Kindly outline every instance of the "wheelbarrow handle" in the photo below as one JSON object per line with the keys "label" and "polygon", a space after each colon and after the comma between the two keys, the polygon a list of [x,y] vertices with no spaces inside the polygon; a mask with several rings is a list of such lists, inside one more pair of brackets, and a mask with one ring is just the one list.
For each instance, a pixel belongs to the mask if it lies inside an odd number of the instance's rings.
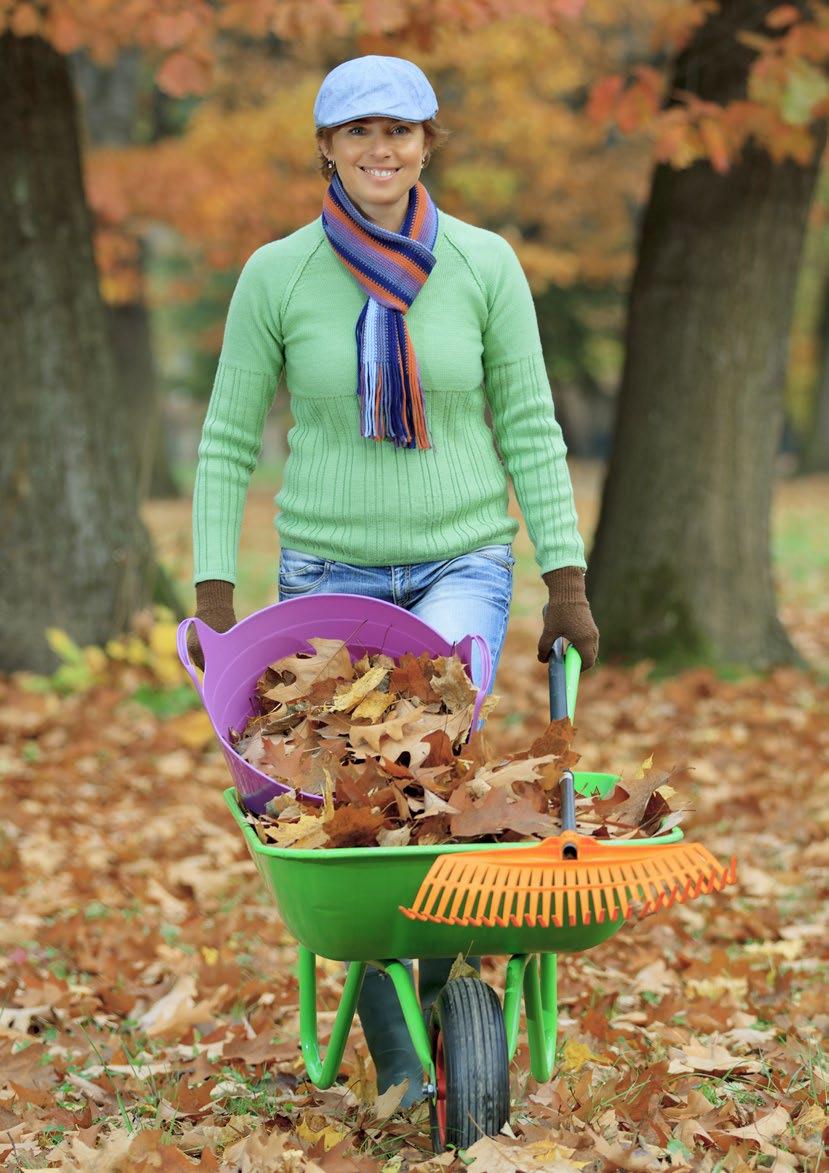
{"label": "wheelbarrow handle", "polygon": [[557,720],[567,717],[574,720],[579,678],[581,667],[581,656],[571,643],[564,651],[564,637],[558,637],[554,642],[548,662],[550,710],[550,721]]}
{"label": "wheelbarrow handle", "polygon": [[[564,638],[558,637],[554,643],[548,662],[550,705],[550,721],[558,720],[568,717],[573,720],[581,661],[578,651],[571,645],[564,651]],[[571,770],[564,770],[560,781],[561,802],[562,832],[576,831],[575,794],[574,779]],[[565,858],[576,858],[576,851],[566,845]]]}

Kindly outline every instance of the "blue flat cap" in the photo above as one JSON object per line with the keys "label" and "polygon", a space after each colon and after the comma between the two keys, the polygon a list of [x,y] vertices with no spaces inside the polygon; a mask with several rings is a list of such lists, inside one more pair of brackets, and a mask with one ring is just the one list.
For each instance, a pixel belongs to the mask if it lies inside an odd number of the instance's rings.
{"label": "blue flat cap", "polygon": [[368,55],[344,62],[331,71],[323,80],[314,105],[315,128],[331,127],[362,118],[373,117],[389,117],[414,122],[422,122],[434,117],[438,110],[436,95],[424,72],[413,63],[402,58]]}

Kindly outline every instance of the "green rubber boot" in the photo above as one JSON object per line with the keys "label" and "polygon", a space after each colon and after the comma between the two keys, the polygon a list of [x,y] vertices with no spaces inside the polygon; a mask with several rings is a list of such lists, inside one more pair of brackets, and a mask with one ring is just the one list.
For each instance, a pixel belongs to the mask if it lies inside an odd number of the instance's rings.
{"label": "green rubber boot", "polygon": [[[368,966],[357,1005],[357,1010],[368,1048],[375,1066],[378,1090],[380,1094],[392,1086],[408,1080],[408,1087],[401,1102],[401,1107],[408,1107],[424,1099],[423,1087],[425,1080],[425,1073],[414,1049],[393,982],[384,972]],[[413,969],[411,961],[402,961],[410,975]]]}

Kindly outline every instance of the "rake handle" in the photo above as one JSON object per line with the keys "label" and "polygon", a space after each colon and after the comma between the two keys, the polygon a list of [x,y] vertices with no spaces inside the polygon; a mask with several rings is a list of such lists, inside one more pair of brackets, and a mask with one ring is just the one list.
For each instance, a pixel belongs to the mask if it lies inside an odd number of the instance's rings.
{"label": "rake handle", "polygon": [[[560,637],[555,640],[548,662],[550,706],[550,717],[551,721],[568,717],[567,689],[566,682],[564,638]],[[563,832],[576,830],[575,794],[573,774],[570,770],[564,770],[560,781],[561,799],[561,819]],[[563,857],[569,859],[577,859],[578,853],[576,844],[567,844],[563,850]]]}

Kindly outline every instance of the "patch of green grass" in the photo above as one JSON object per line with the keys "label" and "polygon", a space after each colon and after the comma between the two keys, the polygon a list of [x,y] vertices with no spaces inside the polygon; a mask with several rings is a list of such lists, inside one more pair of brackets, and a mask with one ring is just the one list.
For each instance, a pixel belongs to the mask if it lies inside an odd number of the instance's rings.
{"label": "patch of green grass", "polygon": [[289,1115],[291,1108],[283,1104],[279,1087],[270,1075],[265,1075],[259,1078],[244,1075],[238,1068],[224,1067],[219,1077],[219,1081],[228,1080],[239,1086],[239,1093],[222,1097],[216,1101],[227,1116],[250,1115],[268,1118],[280,1111]]}
{"label": "patch of green grass", "polygon": [[156,716],[162,718],[170,718],[201,707],[201,702],[190,682],[166,689],[143,684],[131,694],[130,698],[148,709]]}
{"label": "patch of green grass", "polygon": [[697,1086],[697,1090],[715,1107],[720,1107],[722,1102],[716,1088],[713,1084],[707,1082]]}
{"label": "patch of green grass", "polygon": [[85,906],[83,913],[85,920],[94,920],[105,919],[111,914],[111,909],[99,901],[93,900]]}
{"label": "patch of green grass", "polygon": [[805,584],[817,574],[829,573],[829,527],[814,524],[815,518],[788,511],[780,515],[774,528],[772,539],[772,550],[773,562],[786,572],[787,576],[799,584]]}

